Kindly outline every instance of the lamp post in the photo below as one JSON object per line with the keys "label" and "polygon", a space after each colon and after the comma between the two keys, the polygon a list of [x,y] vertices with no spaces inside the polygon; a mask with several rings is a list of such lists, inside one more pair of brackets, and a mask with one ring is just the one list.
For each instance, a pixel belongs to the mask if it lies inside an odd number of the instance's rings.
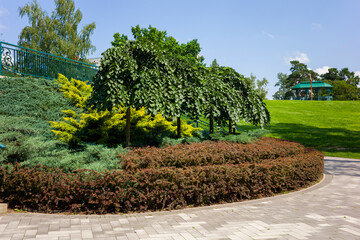
{"label": "lamp post", "polygon": [[309,74],[311,86],[311,89],[310,94],[311,100],[313,100],[312,87],[312,79],[311,74]]}

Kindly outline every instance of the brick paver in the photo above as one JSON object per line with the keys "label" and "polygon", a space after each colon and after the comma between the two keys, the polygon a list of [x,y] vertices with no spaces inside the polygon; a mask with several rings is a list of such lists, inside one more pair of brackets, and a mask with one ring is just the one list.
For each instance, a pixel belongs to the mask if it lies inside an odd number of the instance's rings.
{"label": "brick paver", "polygon": [[200,239],[208,240],[215,239],[284,239],[288,240],[299,239],[336,239],[343,240],[360,239],[360,160],[325,157],[325,164],[326,176],[322,182],[308,189],[302,191],[269,198],[250,201],[173,211],[120,215],[72,215],[55,215],[23,213],[0,214],[0,240],[31,239],[61,240],[72,239],[102,239],[106,240],[159,239],[183,240]]}

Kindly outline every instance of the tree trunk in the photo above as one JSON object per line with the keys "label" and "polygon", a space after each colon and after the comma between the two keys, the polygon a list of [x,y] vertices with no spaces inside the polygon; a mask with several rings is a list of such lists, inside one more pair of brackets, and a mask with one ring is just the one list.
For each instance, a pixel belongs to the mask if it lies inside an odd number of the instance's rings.
{"label": "tree trunk", "polygon": [[237,129],[233,128],[233,134],[236,134],[236,130]]}
{"label": "tree trunk", "polygon": [[209,123],[210,127],[209,125],[210,129],[210,134],[214,133],[213,119],[211,116],[209,119]]}
{"label": "tree trunk", "polygon": [[129,147],[130,145],[130,123],[131,111],[130,107],[128,107],[126,113],[126,147]]}
{"label": "tree trunk", "polygon": [[232,121],[233,120],[229,119],[229,134],[232,134]]}
{"label": "tree trunk", "polygon": [[177,117],[177,138],[181,138],[181,118],[179,117]]}

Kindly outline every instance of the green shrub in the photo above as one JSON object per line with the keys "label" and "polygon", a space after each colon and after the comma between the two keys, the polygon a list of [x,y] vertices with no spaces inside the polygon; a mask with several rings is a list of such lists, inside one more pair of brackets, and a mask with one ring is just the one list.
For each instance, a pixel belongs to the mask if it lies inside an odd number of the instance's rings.
{"label": "green shrub", "polygon": [[58,121],[65,115],[60,111],[63,109],[71,109],[76,111],[76,108],[69,106],[70,102],[68,99],[63,98],[51,80],[36,78],[27,78],[19,77],[13,78],[9,77],[1,78],[0,85],[0,115],[7,116],[30,117],[47,121]]}
{"label": "green shrub", "polygon": [[269,132],[267,131],[269,130],[261,129],[257,129],[245,132],[244,132],[238,135],[228,134],[224,134],[220,132],[215,132],[217,133],[210,134],[211,139],[217,141],[226,141],[240,143],[249,143],[255,140],[260,138]]}
{"label": "green shrub", "polygon": [[70,99],[73,104],[75,104],[76,107],[84,109],[85,108],[86,102],[92,91],[92,86],[86,81],[77,80],[72,78],[71,78],[70,82],[64,75],[60,74],[59,74],[57,79],[53,81],[59,86],[59,90],[63,93],[65,98]]}
{"label": "green shrub", "polygon": [[200,138],[194,137],[176,138],[172,138],[166,137],[164,138],[163,138],[161,143],[160,146],[162,148],[170,146],[174,146],[179,144],[188,143],[188,144],[193,143],[198,143],[202,141]]}
{"label": "green shrub", "polygon": [[[49,80],[34,78],[3,78],[0,82],[0,143],[4,144],[7,148],[0,152],[0,165],[4,166],[9,163],[20,162],[23,166],[34,167],[37,163],[52,168],[61,168],[68,172],[83,168],[94,169],[101,171],[107,169],[114,169],[119,167],[117,155],[125,151],[121,147],[115,148],[107,148],[101,145],[97,146],[98,150],[94,152],[92,144],[84,144],[80,145],[75,149],[69,149],[69,145],[53,139],[54,135],[50,130],[50,124],[46,121],[51,120],[58,121],[66,115],[60,109],[69,109],[79,115],[81,111],[77,108],[71,107],[71,102],[63,97],[63,93],[58,91],[56,86]],[[45,110],[42,108],[39,114],[39,108],[45,104],[50,107]],[[30,101],[31,106],[27,107]]]}
{"label": "green shrub", "polygon": [[89,169],[101,171],[115,169],[120,167],[118,155],[123,154],[128,151],[120,146],[116,148],[108,148],[102,145],[94,145],[88,144],[80,146],[76,149],[69,150],[68,146],[61,141],[53,140],[46,140],[40,137],[31,137],[20,140],[19,143],[9,143],[5,145],[8,147],[0,152],[0,165],[4,165],[8,163],[20,162],[22,166],[34,167],[39,164],[52,168],[57,168],[62,169],[66,172],[70,172],[79,169]]}
{"label": "green shrub", "polygon": [[[62,121],[52,121],[50,122],[57,139],[75,145],[82,142],[94,142],[98,144],[105,144],[109,146],[115,146],[125,142],[126,109],[120,106],[112,111],[102,111],[95,109],[85,109],[85,103],[92,90],[92,87],[83,82],[72,79],[70,81],[64,76],[59,74],[59,78],[55,82],[60,86],[59,90],[63,92],[65,98],[69,98],[77,107],[82,108],[85,112],[78,114],[71,110],[62,111],[68,116],[63,117]],[[132,114],[131,119],[132,145],[138,146],[155,145],[159,145],[164,137],[176,137],[176,123],[165,118],[160,113],[155,116],[147,114],[145,108],[140,109],[131,109]],[[182,137],[188,137],[199,136],[198,132],[201,128],[196,128],[184,121],[182,123]]]}

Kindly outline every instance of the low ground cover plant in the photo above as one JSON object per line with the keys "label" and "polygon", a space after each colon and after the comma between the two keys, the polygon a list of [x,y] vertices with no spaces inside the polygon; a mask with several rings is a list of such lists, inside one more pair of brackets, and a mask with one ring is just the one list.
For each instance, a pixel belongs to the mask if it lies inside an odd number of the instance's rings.
{"label": "low ground cover plant", "polygon": [[80,115],[82,111],[72,103],[69,99],[64,97],[63,94],[53,82],[46,79],[25,77],[7,77],[0,80],[0,143],[6,146],[6,149],[0,151],[0,165],[12,164],[18,162],[24,166],[33,167],[39,164],[52,168],[58,168],[62,169],[66,172],[73,171],[77,169],[90,169],[99,171],[107,169],[113,169],[117,167],[118,158],[116,156],[120,153],[128,151],[120,146],[112,148],[101,145],[96,145],[92,143],[83,143],[75,148],[69,148],[69,145],[61,141],[54,139],[54,135],[50,130],[50,126],[49,121],[60,121],[65,115],[61,110],[68,109]]}

